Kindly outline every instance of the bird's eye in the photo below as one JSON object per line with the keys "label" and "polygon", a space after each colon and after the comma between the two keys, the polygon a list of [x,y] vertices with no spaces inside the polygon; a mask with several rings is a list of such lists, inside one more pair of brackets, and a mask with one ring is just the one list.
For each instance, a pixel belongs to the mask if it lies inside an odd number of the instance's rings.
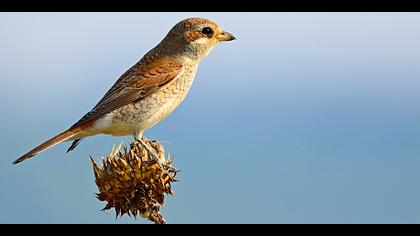
{"label": "bird's eye", "polygon": [[209,36],[212,35],[213,31],[210,27],[204,27],[201,32],[204,34]]}

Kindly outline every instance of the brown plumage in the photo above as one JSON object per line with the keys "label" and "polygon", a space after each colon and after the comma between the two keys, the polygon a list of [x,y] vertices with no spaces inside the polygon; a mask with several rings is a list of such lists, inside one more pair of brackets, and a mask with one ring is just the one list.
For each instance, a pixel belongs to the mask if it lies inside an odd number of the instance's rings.
{"label": "brown plumage", "polygon": [[74,128],[100,117],[119,108],[142,99],[172,81],[180,72],[182,68],[181,64],[176,63],[164,58],[162,59],[156,59],[150,62],[141,61],[128,70],[111,88],[97,104],[93,109],[71,127]]}
{"label": "brown plumage", "polygon": [[30,151],[13,162],[13,164],[17,164],[36,155],[41,152],[55,145],[76,135],[79,131],[84,129],[84,125],[81,125],[74,127],[67,130],[57,135],[41,144]]}
{"label": "brown plumage", "polygon": [[211,50],[218,42],[236,39],[232,35],[224,31],[215,23],[209,20],[201,18],[190,18],[180,22],[173,27],[162,41],[139,61],[120,77],[93,109],[67,130],[38,146],[15,161],[16,164],[37,154],[63,141],[73,141],[68,151],[73,150],[83,138],[98,134],[110,134],[115,136],[128,135],[133,135],[137,140],[141,138],[144,131],[151,127],[166,117],[180,104],[187,94],[192,83],[199,63]]}

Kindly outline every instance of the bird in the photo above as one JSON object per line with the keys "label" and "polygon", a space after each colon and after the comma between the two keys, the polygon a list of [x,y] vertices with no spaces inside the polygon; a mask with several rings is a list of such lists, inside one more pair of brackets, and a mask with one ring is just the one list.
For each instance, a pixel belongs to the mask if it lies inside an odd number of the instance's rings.
{"label": "bird", "polygon": [[188,93],[194,80],[199,64],[212,50],[219,42],[231,41],[237,39],[232,34],[223,30],[217,23],[205,18],[195,17],[182,20],[173,26],[163,39],[153,48],[149,51],[135,64],[122,74],[93,108],[69,128],[36,147],[15,160],[12,164],[17,164],[38,154],[64,141],[73,141],[67,151],[71,151],[85,138],[100,134],[116,136],[123,136],[132,135],[134,139],[145,145],[143,133],[164,119],[176,109],[184,99]]}

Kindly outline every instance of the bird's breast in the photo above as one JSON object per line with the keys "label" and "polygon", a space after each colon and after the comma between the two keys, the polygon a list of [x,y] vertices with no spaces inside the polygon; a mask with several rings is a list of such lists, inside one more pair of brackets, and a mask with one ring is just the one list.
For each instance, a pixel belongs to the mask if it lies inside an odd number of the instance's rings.
{"label": "bird's breast", "polygon": [[196,68],[186,70],[182,73],[172,82],[141,100],[135,103],[124,106],[114,111],[104,118],[97,121],[97,127],[101,129],[101,133],[111,134],[119,136],[132,134],[134,129],[140,130],[141,132],[153,126],[165,118],[175,110],[186,96],[191,86],[195,76]]}

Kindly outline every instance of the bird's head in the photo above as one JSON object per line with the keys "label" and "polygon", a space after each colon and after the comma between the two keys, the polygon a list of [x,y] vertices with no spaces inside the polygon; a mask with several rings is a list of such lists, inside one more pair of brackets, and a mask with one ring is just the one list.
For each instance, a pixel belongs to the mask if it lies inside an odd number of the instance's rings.
{"label": "bird's head", "polygon": [[165,45],[166,49],[172,51],[173,49],[175,53],[184,55],[193,59],[201,59],[208,55],[209,52],[220,42],[235,40],[236,38],[231,34],[225,31],[214,22],[204,18],[188,18],[177,23],[169,32],[160,44],[161,46]]}

